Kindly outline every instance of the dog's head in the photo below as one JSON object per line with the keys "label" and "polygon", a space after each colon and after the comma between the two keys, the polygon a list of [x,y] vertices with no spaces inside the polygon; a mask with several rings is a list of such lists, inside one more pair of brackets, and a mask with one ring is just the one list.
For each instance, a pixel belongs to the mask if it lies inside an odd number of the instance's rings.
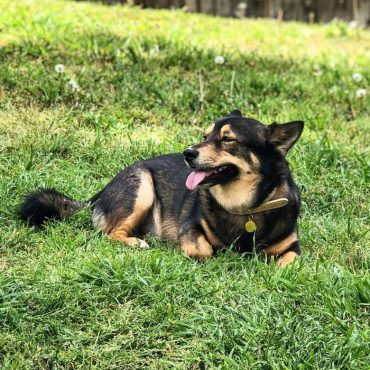
{"label": "dog's head", "polygon": [[235,110],[226,117],[220,119],[205,130],[204,141],[188,148],[183,152],[186,163],[193,170],[187,179],[186,185],[189,190],[193,190],[199,185],[208,187],[233,181],[241,177],[246,178],[259,176],[264,163],[272,161],[285,163],[285,156],[289,150],[299,138],[303,129],[303,122],[297,121],[281,124],[274,123],[267,126],[253,119],[243,117],[240,111]]}

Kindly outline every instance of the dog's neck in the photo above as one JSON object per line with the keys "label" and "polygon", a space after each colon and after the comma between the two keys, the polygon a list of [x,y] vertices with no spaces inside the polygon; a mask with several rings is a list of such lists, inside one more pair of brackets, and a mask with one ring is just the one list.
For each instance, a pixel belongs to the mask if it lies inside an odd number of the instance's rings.
{"label": "dog's neck", "polygon": [[246,176],[243,178],[238,178],[238,181],[234,181],[226,184],[219,184],[214,186],[209,189],[209,191],[218,204],[225,210],[230,213],[240,214],[244,212],[245,210],[250,209],[253,204],[255,198],[255,194],[260,180],[259,176]]}
{"label": "dog's neck", "polygon": [[238,182],[225,185],[217,185],[209,189],[210,192],[219,205],[226,211],[229,213],[242,216],[254,214],[282,207],[288,203],[288,199],[286,197],[288,193],[288,188],[286,184],[274,188],[264,200],[263,202],[256,206],[252,207],[255,198],[255,194],[259,181],[258,177],[247,181],[238,181]]}

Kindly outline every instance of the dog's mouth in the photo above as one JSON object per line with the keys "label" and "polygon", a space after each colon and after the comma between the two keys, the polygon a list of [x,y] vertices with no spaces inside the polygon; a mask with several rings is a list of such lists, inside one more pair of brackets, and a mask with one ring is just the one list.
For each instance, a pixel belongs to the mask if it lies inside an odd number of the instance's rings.
{"label": "dog's mouth", "polygon": [[186,186],[189,190],[193,191],[197,186],[202,185],[212,186],[218,184],[226,182],[237,176],[239,172],[235,165],[224,165],[220,166],[210,169],[197,169],[191,172],[187,178],[186,182]]}

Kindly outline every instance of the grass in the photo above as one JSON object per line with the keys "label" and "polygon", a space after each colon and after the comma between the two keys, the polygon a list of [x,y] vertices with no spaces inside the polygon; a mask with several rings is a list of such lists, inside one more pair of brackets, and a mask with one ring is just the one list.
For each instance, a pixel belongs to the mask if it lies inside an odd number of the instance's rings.
{"label": "grass", "polygon": [[[369,89],[369,31],[348,29],[346,24],[308,25],[260,20],[238,21],[177,12],[146,10],[62,1],[0,0],[0,223],[0,366],[5,369],[74,368],[117,369],[368,369],[370,336],[369,323],[370,286],[369,179],[369,96],[356,98],[358,88]],[[211,121],[235,108],[266,123],[303,119],[306,125],[302,139],[288,157],[303,198],[303,209],[299,223],[303,257],[286,270],[227,251],[208,262],[197,262],[182,255],[176,246],[149,237],[151,250],[133,250],[112,241],[92,228],[88,209],[64,223],[51,223],[41,232],[21,225],[14,212],[24,193],[39,186],[52,186],[80,200],[87,199],[105,185],[121,168],[141,158],[181,150],[200,139],[202,131]],[[226,59],[225,65],[216,65],[213,58],[221,53]],[[65,73],[55,73],[55,64],[65,64]],[[68,85],[71,78],[80,85],[76,92]],[[352,73],[361,73],[362,81],[354,82]]]}

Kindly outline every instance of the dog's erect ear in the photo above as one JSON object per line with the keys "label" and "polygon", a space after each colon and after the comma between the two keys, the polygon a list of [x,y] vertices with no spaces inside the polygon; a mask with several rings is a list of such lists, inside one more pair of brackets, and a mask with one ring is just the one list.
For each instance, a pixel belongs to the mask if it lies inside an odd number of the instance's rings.
{"label": "dog's erect ear", "polygon": [[273,123],[268,126],[268,142],[274,146],[281,154],[286,155],[289,150],[296,142],[299,138],[303,130],[304,124],[302,121],[287,122],[289,123],[279,124]]}
{"label": "dog's erect ear", "polygon": [[230,115],[228,116],[233,117],[242,117],[242,114],[240,110],[234,110],[228,114]]}

